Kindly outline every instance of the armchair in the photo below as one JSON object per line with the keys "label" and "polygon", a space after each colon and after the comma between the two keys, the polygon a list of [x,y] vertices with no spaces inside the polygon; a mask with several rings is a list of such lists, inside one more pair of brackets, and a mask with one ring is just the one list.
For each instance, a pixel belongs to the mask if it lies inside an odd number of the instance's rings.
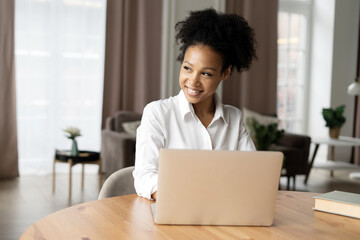
{"label": "armchair", "polygon": [[290,178],[293,177],[293,189],[295,190],[296,175],[302,175],[307,173],[309,153],[310,149],[311,139],[309,136],[295,134],[285,133],[285,135],[280,139],[278,144],[275,145],[274,150],[283,152],[285,158],[282,175],[287,177],[287,188],[290,189]]}
{"label": "armchair", "polygon": [[[285,159],[282,172],[282,176],[287,176],[287,189],[290,189],[290,179],[293,178],[293,189],[295,190],[296,175],[307,174],[309,153],[310,149],[311,139],[310,137],[305,135],[293,134],[285,132],[284,136],[278,142],[271,150],[283,152]],[[249,133],[251,127],[248,122],[248,119],[254,118],[256,120],[261,124],[266,126],[270,124],[277,123],[280,121],[277,119],[276,114],[270,115],[264,115],[253,111],[243,107],[244,120]]]}
{"label": "armchair", "polygon": [[106,120],[105,129],[102,130],[101,137],[102,137],[101,142],[102,169],[106,176],[108,176],[120,169],[131,166],[134,166],[135,162],[135,136],[130,134],[126,132],[123,126],[123,123],[137,121],[141,120],[141,114],[125,111],[119,111],[112,117],[108,117]]}

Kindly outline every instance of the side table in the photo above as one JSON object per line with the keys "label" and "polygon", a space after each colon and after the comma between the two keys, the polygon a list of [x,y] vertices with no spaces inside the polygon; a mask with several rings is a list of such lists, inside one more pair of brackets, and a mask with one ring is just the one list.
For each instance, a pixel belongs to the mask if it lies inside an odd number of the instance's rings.
{"label": "side table", "polygon": [[[76,165],[77,164],[82,164],[81,183],[81,188],[83,191],[84,187],[84,165],[87,164],[95,164],[99,166],[99,172],[100,178],[102,173],[101,166],[101,159],[100,154],[99,152],[89,151],[79,151],[79,155],[77,156],[72,156],[70,155],[70,151],[66,151],[56,150],[54,159],[53,164],[53,175],[52,182],[53,182],[52,186],[53,194],[55,191],[55,167],[56,163],[68,163],[69,165],[69,198],[71,197],[72,189],[72,167]],[[101,182],[101,178],[100,179]]]}
{"label": "side table", "polygon": [[[360,147],[360,139],[358,138],[349,137],[343,136],[338,136],[340,137],[336,139],[330,138],[312,138],[312,143],[316,144],[315,145],[315,146],[311,160],[309,164],[307,173],[303,184],[307,184],[310,172],[313,166],[315,158],[317,154],[318,149],[321,144],[330,146],[330,160],[334,161],[335,154],[335,146],[340,147]],[[357,168],[358,166],[359,165],[351,164],[346,164],[345,167],[347,169],[351,167]],[[343,166],[338,166],[340,167],[344,167],[344,162],[342,164]],[[337,168],[335,167],[331,167],[335,169]]]}

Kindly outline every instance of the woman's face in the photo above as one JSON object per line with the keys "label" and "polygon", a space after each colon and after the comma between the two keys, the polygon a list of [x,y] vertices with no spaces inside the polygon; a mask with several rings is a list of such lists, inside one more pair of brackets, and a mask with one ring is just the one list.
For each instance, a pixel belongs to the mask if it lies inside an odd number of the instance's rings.
{"label": "woman's face", "polygon": [[211,104],[213,95],[221,81],[225,80],[229,77],[231,70],[231,66],[222,73],[222,57],[210,47],[203,45],[194,45],[189,47],[186,51],[180,72],[179,81],[180,86],[189,102],[193,104],[203,103],[207,103]]}

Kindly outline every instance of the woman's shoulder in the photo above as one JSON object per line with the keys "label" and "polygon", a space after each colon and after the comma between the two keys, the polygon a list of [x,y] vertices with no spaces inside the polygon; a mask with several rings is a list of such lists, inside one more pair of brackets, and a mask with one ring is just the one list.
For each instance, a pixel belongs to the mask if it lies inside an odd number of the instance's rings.
{"label": "woman's shoulder", "polygon": [[226,113],[234,115],[242,115],[242,111],[238,108],[234,106],[225,104],[223,104],[224,113]]}
{"label": "woman's shoulder", "polygon": [[154,101],[151,102],[146,105],[144,109],[143,114],[147,114],[154,115],[162,114],[163,115],[172,110],[173,110],[177,101],[177,96],[173,97],[171,97],[166,99],[162,99]]}
{"label": "woman's shoulder", "polygon": [[242,111],[238,108],[234,106],[230,105],[223,104],[223,109],[225,118],[231,119],[234,120],[241,120],[243,115]]}

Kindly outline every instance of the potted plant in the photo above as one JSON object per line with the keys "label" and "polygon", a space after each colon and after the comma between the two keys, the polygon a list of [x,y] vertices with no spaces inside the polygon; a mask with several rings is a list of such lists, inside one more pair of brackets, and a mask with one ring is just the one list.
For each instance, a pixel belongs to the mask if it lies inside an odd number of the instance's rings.
{"label": "potted plant", "polygon": [[255,145],[257,150],[271,150],[271,146],[274,144],[278,143],[278,141],[282,138],[284,134],[284,130],[278,130],[278,124],[276,123],[270,124],[266,126],[261,124],[256,120],[253,118],[247,119],[247,123],[250,129],[250,136],[252,139]]}
{"label": "potted plant", "polygon": [[340,133],[340,129],[344,123],[345,123],[346,119],[343,115],[344,109],[345,109],[345,105],[342,105],[334,109],[330,108],[323,108],[322,110],[322,114],[324,119],[326,123],[326,127],[329,127],[329,134],[331,138],[338,138],[338,137]]}

